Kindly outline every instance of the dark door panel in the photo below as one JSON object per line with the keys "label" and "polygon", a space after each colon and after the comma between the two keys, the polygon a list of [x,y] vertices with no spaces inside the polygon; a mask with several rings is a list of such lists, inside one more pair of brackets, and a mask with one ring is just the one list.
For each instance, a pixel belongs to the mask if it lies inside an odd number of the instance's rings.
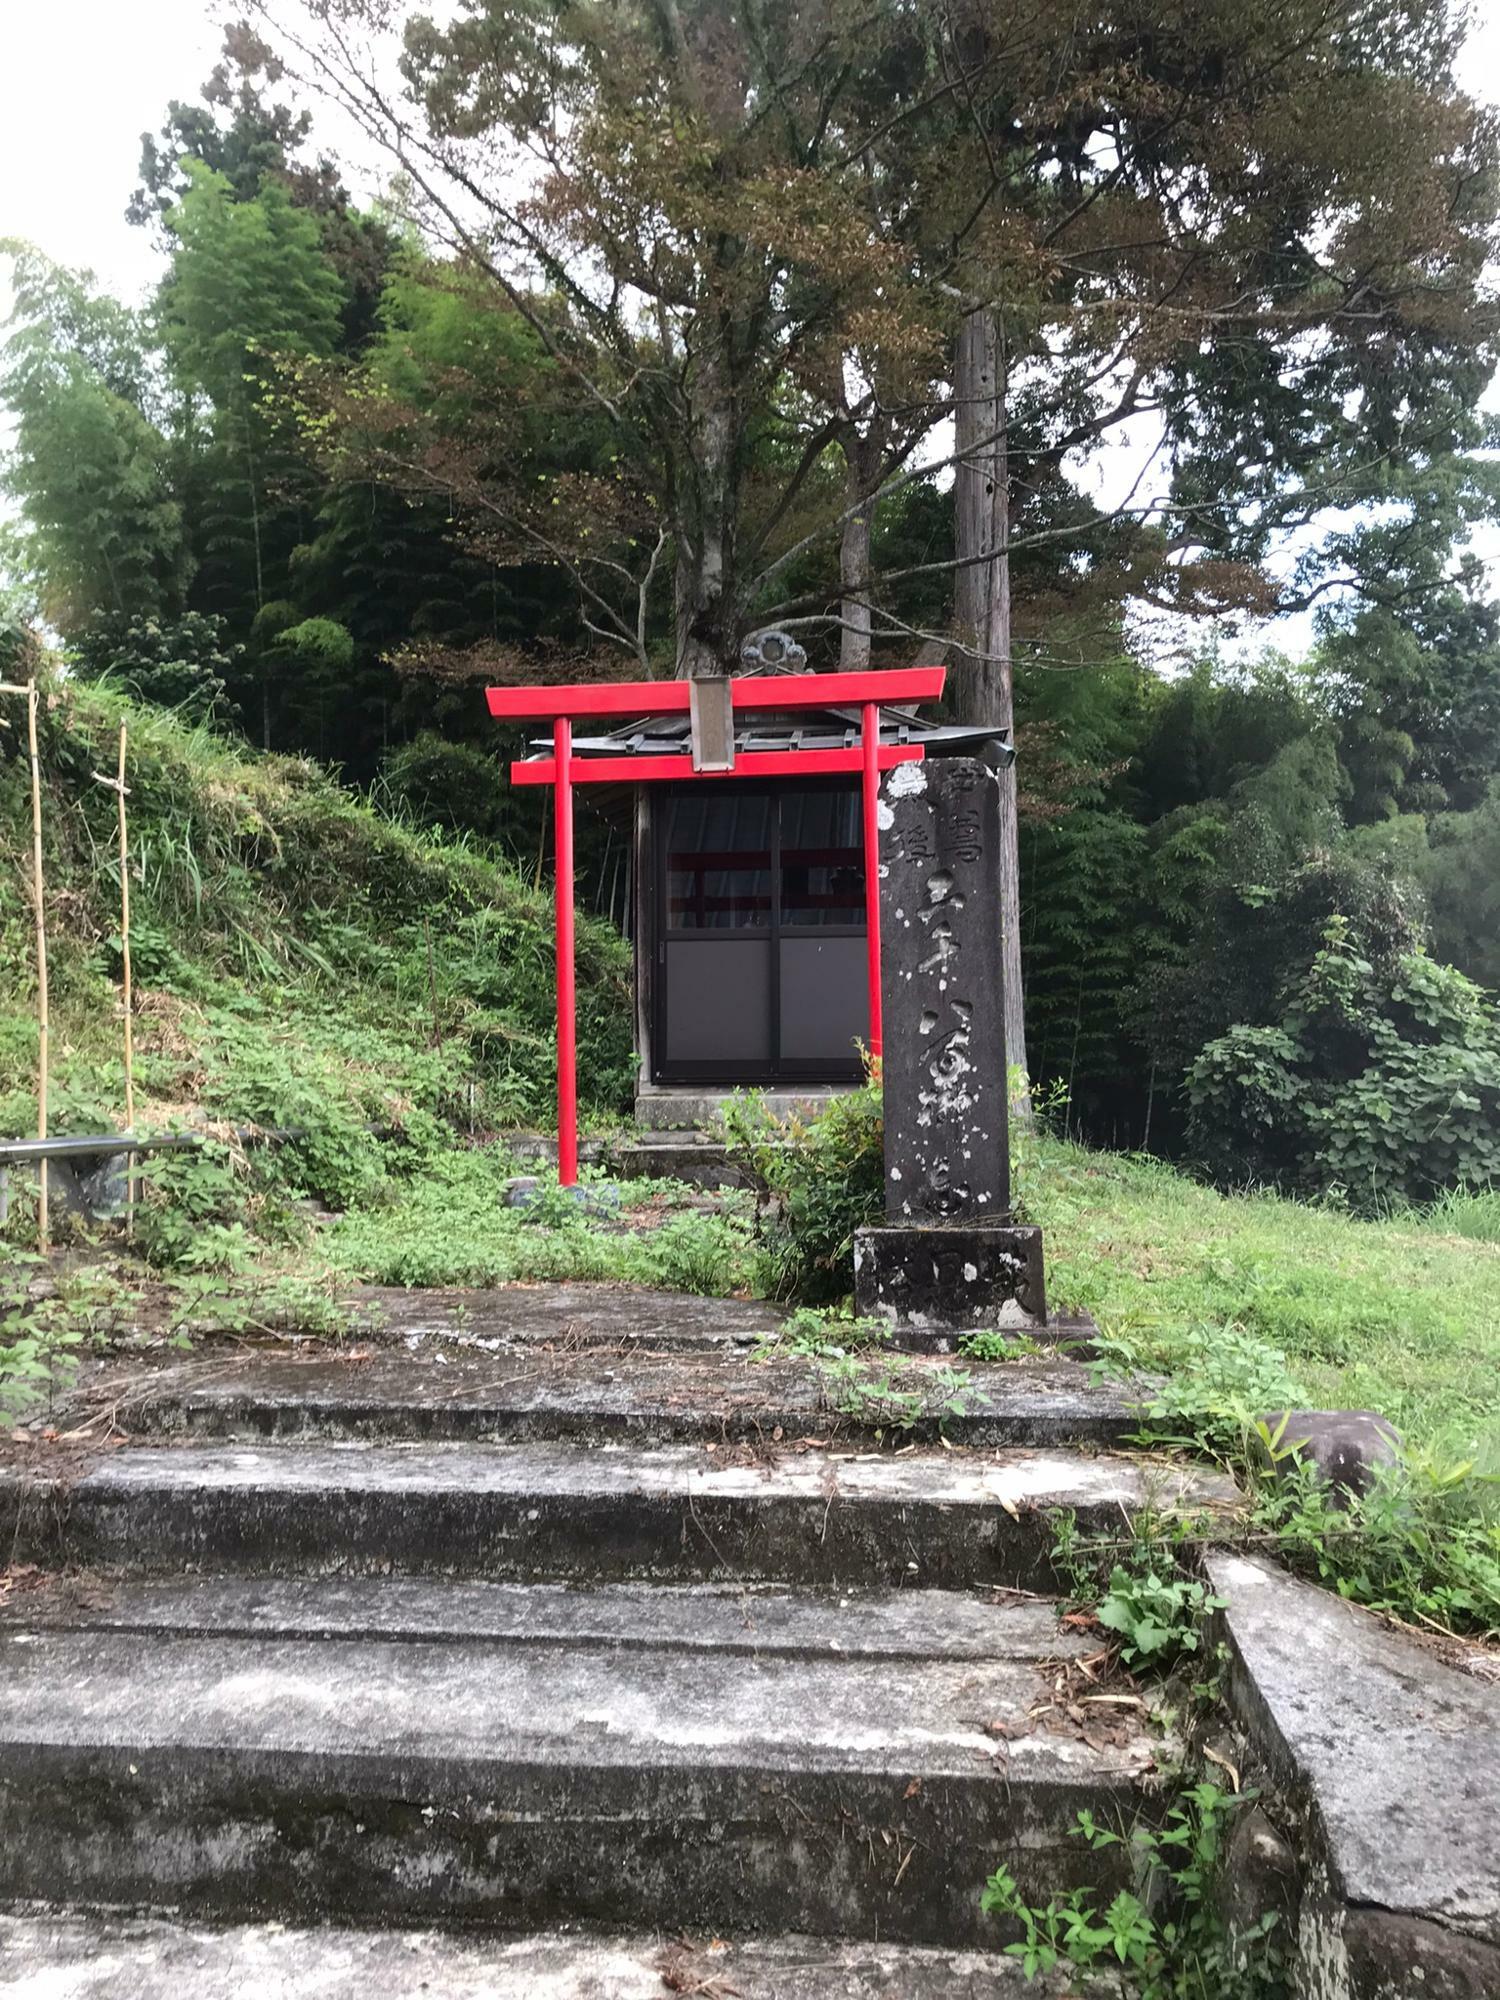
{"label": "dark door panel", "polygon": [[841,1065],[851,1075],[859,1073],[860,1059],[857,1044],[868,1037],[869,1021],[865,936],[826,936],[784,933],[780,940],[780,1059],[785,1063],[811,1064],[833,1076]]}
{"label": "dark door panel", "polygon": [[767,1066],[772,1060],[771,941],[766,936],[710,934],[700,938],[668,938],[665,947],[665,1060],[667,1067],[724,1065],[726,1073],[747,1066]]}

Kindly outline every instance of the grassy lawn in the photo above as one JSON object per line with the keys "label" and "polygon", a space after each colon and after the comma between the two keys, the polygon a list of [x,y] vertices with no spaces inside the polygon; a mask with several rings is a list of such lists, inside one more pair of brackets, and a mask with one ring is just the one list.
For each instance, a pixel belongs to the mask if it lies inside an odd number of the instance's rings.
{"label": "grassy lawn", "polygon": [[525,1209],[505,1204],[505,1181],[512,1172],[531,1172],[496,1146],[434,1154],[417,1173],[387,1182],[382,1198],[352,1210],[320,1237],[318,1251],[342,1277],[385,1286],[487,1286],[518,1282],[597,1280],[631,1282],[721,1297],[748,1288],[751,1276],[749,1195],[730,1194],[712,1202],[676,1182],[628,1182],[596,1206],[586,1206],[559,1190],[551,1173],[544,1174],[541,1198]]}
{"label": "grassy lawn", "polygon": [[1222,1196],[1149,1159],[1100,1154],[1042,1139],[1028,1150],[1018,1178],[1027,1213],[1047,1230],[1049,1293],[1055,1306],[1088,1309],[1107,1334],[1130,1342],[1145,1358],[1177,1374],[1239,1367],[1274,1349],[1313,1406],[1378,1409],[1400,1427],[1412,1444],[1446,1458],[1469,1458],[1500,1474],[1500,1194],[1456,1198],[1435,1211],[1367,1222],[1266,1194]]}

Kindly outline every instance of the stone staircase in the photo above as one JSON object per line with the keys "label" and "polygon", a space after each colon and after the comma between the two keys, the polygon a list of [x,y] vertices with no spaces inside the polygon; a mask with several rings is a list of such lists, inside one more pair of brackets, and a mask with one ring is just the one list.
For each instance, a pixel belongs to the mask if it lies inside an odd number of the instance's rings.
{"label": "stone staircase", "polygon": [[673,1992],[796,1998],[1020,1992],[1020,1972],[978,1902],[985,1876],[1003,1862],[1037,1898],[1079,1881],[1124,1881],[1121,1849],[1088,1855],[1068,1831],[1081,1807],[1116,1825],[1153,1810],[1169,1742],[1146,1713],[1085,1708],[1057,1688],[1090,1640],[1057,1624],[1048,1514],[1067,1508],[1088,1528],[1151,1505],[1228,1503],[1224,1484],[1115,1451],[1135,1419],[1066,1358],[972,1368],[982,1393],[944,1439],[931,1421],[898,1451],[832,1417],[811,1366],[746,1360],[761,1321],[752,1309],[575,1286],[401,1306],[384,1334],[330,1359],[322,1347],[197,1362],[92,1387],[128,1439],[57,1470],[58,1449],[0,1478],[0,1545],[38,1568],[0,1606],[0,1996],[315,1994],[414,1992],[616,2000]]}

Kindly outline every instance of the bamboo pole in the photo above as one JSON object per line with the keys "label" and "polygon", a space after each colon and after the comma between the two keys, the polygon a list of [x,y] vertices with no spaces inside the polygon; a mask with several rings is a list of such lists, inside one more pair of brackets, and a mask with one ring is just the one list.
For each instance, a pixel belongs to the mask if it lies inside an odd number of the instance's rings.
{"label": "bamboo pole", "polygon": [[[123,721],[120,728],[118,768],[118,821],[119,835],[122,943],[123,1035],[125,1074],[126,1131],[133,1138],[136,1126],[134,1091],[133,986],[130,933],[129,851],[126,800],[126,769],[127,729]],[[134,1177],[134,1156],[127,1156],[126,1181],[126,1236],[133,1235]]]}
{"label": "bamboo pole", "polygon": [[[94,771],[94,780],[117,795],[120,887],[125,1125],[126,1136],[134,1136],[135,1128],[133,1060],[133,986],[130,936],[129,854],[126,800],[129,792],[126,784],[127,726],[120,724],[117,776],[113,779]],[[135,1184],[134,1155],[126,1154],[126,1237],[132,1236]]]}
{"label": "bamboo pole", "polygon": [[[34,679],[28,685],[28,734],[33,822],[33,885],[35,909],[38,995],[38,1138],[44,1140],[48,1137],[50,1022],[39,750],[37,723],[39,696]],[[49,1249],[49,1194],[47,1161],[39,1161],[38,1242],[43,1256]]]}
{"label": "bamboo pole", "polygon": [[[37,1137],[44,1141],[48,1136],[50,1029],[40,773],[37,721],[39,694],[34,678],[23,686],[0,683],[0,693],[26,696],[33,829],[32,884],[35,919],[38,999]],[[49,1197],[47,1161],[39,1160],[38,1240],[43,1255],[49,1248]]]}

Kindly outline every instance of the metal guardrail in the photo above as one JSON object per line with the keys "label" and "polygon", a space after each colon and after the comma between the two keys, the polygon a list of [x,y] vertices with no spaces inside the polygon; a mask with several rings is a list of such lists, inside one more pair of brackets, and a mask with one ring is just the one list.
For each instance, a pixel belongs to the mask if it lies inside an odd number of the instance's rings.
{"label": "metal guardrail", "polygon": [[[211,1132],[186,1132],[129,1135],[117,1133],[0,1140],[0,1226],[8,1220],[12,1171],[53,1162],[64,1168],[74,1162],[102,1163],[110,1159],[177,1150],[197,1150],[219,1137]],[[244,1146],[290,1143],[309,1136],[309,1128],[276,1128],[244,1126],[233,1128],[232,1139]],[[387,1137],[395,1130],[389,1123],[375,1123],[362,1128],[372,1136]],[[114,1212],[100,1209],[97,1214]]]}
{"label": "metal guardrail", "polygon": [[[176,1133],[131,1135],[114,1134],[57,1136],[44,1139],[0,1140],[0,1169],[45,1160],[97,1159],[157,1151],[195,1149],[216,1139],[213,1133],[180,1132]],[[285,1143],[308,1137],[307,1128],[235,1127],[232,1137],[241,1144]],[[368,1131],[379,1133],[390,1128],[369,1126]]]}

